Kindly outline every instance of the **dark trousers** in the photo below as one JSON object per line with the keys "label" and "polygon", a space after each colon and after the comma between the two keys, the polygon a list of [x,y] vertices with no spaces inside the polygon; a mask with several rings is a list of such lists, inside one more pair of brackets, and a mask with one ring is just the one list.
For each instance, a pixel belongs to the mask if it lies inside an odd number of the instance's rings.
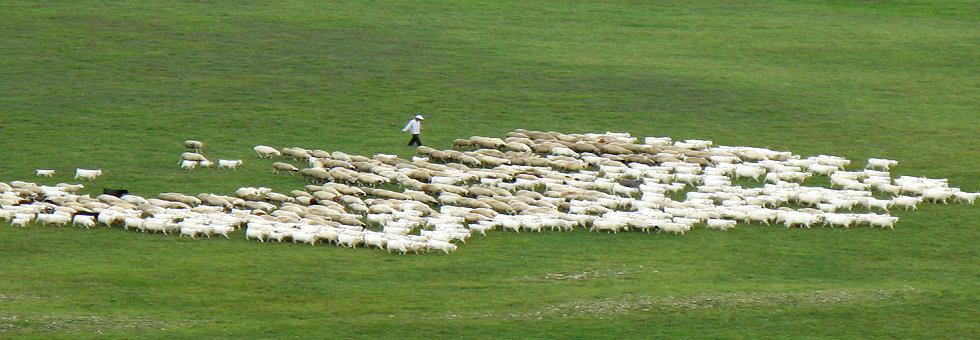
{"label": "dark trousers", "polygon": [[414,144],[419,145],[417,146],[422,146],[422,143],[419,137],[419,134],[412,134],[412,137],[408,144],[410,146]]}

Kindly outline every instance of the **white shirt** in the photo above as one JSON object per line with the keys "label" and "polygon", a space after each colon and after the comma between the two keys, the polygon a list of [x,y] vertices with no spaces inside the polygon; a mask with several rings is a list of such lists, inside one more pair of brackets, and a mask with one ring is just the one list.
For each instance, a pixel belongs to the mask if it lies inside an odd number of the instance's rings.
{"label": "white shirt", "polygon": [[411,134],[418,134],[420,133],[421,125],[420,121],[416,119],[411,119],[402,130],[403,131],[407,131]]}

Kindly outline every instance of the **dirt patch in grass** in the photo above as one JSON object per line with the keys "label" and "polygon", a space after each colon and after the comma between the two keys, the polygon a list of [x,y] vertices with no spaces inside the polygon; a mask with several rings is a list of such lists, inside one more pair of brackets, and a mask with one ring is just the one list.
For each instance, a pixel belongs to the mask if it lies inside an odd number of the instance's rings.
{"label": "dirt patch in grass", "polygon": [[701,294],[690,296],[664,296],[630,295],[622,297],[584,300],[550,305],[521,313],[464,313],[450,315],[446,318],[475,319],[497,318],[504,319],[547,319],[585,317],[599,318],[610,317],[625,313],[654,311],[664,313],[701,309],[724,308],[760,307],[780,305],[805,306],[830,306],[840,304],[862,303],[877,300],[899,299],[915,293],[915,289],[910,287],[896,289],[818,290],[803,292],[745,292],[714,294]]}
{"label": "dirt patch in grass", "polygon": [[31,299],[37,299],[41,298],[39,296],[31,295],[14,295],[0,294],[0,302],[7,302],[20,300]]}
{"label": "dirt patch in grass", "polygon": [[119,331],[149,329],[164,330],[172,328],[185,327],[195,322],[187,320],[181,321],[165,321],[143,316],[129,317],[80,315],[66,315],[53,313],[39,314],[16,313],[8,311],[0,311],[0,334],[7,332],[90,332],[98,334],[108,330]]}
{"label": "dirt patch in grass", "polygon": [[620,276],[645,272],[657,272],[656,270],[644,269],[641,265],[640,267],[629,269],[615,269],[593,270],[587,270],[579,272],[553,273],[546,273],[538,275],[516,277],[512,278],[513,280],[526,281],[543,281],[566,280],[580,280],[607,277]]}

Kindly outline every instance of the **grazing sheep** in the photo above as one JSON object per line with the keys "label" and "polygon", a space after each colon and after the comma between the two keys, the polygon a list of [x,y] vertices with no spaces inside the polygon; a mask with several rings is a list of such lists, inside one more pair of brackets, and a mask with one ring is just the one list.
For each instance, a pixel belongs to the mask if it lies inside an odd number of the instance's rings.
{"label": "grazing sheep", "polygon": [[183,152],[181,155],[181,160],[184,161],[194,161],[196,162],[207,161],[207,158],[206,158],[202,155],[198,153],[192,152]]}
{"label": "grazing sheep", "polygon": [[55,169],[36,169],[36,176],[51,177],[53,177],[55,173]]}
{"label": "grazing sheep", "polygon": [[262,145],[258,145],[252,148],[260,158],[270,158],[274,156],[280,156],[281,152],[273,147]]}
{"label": "grazing sheep", "polygon": [[279,173],[280,171],[284,171],[292,173],[297,171],[298,173],[299,169],[292,165],[287,163],[280,162],[276,162],[272,164],[273,168],[273,172],[275,173]]}
{"label": "grazing sheep", "polygon": [[199,141],[195,140],[187,140],[183,142],[186,149],[191,149],[195,151],[196,152],[200,152],[203,147],[203,143]]}

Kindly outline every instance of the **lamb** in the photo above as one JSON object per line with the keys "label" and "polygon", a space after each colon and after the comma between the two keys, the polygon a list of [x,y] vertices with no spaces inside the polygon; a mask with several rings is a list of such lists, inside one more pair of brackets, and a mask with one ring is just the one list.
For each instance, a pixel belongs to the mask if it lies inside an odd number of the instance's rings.
{"label": "lamb", "polygon": [[182,160],[180,164],[181,169],[189,170],[193,169],[198,165],[197,161],[186,160]]}
{"label": "lamb", "polygon": [[36,176],[51,177],[55,174],[55,170],[53,169],[36,169]]}
{"label": "lamb", "polygon": [[258,145],[252,148],[260,158],[270,158],[274,156],[280,156],[281,152],[273,147],[262,145]]}
{"label": "lamb", "polygon": [[218,168],[221,169],[228,169],[237,170],[237,166],[242,165],[243,161],[239,159],[232,160],[220,159],[218,161]]}
{"label": "lamb", "polygon": [[88,169],[76,168],[76,174],[73,179],[79,180],[77,179],[93,180],[98,177],[102,175],[103,173],[101,169]]}

